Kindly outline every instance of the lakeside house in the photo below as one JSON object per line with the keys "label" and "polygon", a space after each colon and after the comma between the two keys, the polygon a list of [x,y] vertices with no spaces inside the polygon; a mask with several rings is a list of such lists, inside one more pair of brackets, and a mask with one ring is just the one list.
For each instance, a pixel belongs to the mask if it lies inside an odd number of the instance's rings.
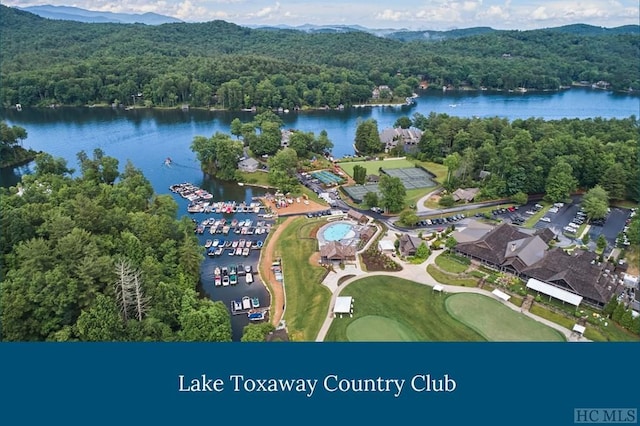
{"label": "lakeside house", "polygon": [[257,171],[260,163],[256,160],[254,158],[248,157],[250,158],[245,158],[242,160],[238,162],[238,169],[243,172],[247,172],[252,173]]}
{"label": "lakeside house", "polygon": [[423,133],[420,129],[412,128],[405,129],[398,127],[394,128],[388,128],[383,130],[380,134],[380,139],[384,146],[386,152],[396,147],[399,143],[403,144],[405,152],[409,152],[416,149]]}

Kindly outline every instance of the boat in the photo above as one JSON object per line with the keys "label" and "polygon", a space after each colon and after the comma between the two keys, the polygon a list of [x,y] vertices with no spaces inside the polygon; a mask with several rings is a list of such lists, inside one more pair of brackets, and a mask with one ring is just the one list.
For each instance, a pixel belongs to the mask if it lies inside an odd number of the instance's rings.
{"label": "boat", "polygon": [[239,247],[235,249],[235,255],[237,256],[241,256],[243,253],[243,249]]}
{"label": "boat", "polygon": [[221,286],[222,284],[222,280],[221,276],[215,276],[214,281],[215,286]]}
{"label": "boat", "polygon": [[213,256],[217,254],[215,254],[215,249],[213,247],[209,247],[207,251],[207,255],[209,256]]}
{"label": "boat", "polygon": [[266,315],[266,311],[256,311],[254,312],[249,312],[248,315],[248,319],[251,321],[259,321],[264,320]]}
{"label": "boat", "polygon": [[231,285],[236,285],[238,281],[237,276],[238,275],[233,274],[229,276],[229,280]]}
{"label": "boat", "polygon": [[168,157],[164,160],[164,164],[167,166],[170,166],[172,163],[172,159],[169,157]]}
{"label": "boat", "polygon": [[216,256],[220,256],[223,252],[224,250],[223,248],[219,246],[219,247],[215,249],[214,255]]}
{"label": "boat", "polygon": [[242,311],[242,302],[239,300],[232,300],[231,302],[231,306],[232,312]]}
{"label": "boat", "polygon": [[211,244],[213,247],[217,247],[219,245],[219,241],[218,239],[214,239]]}
{"label": "boat", "polygon": [[249,256],[250,252],[250,248],[249,247],[245,247],[242,251],[242,255],[245,256]]}
{"label": "boat", "polygon": [[257,245],[257,248],[262,248],[263,244],[263,241],[259,240],[256,245]]}
{"label": "boat", "polygon": [[207,239],[205,243],[205,248],[209,248],[211,247],[213,243],[212,240],[208,239]]}
{"label": "boat", "polygon": [[251,300],[252,309],[253,308],[259,308],[260,306],[260,302],[258,297],[253,297]]}
{"label": "boat", "polygon": [[223,276],[222,279],[222,285],[224,286],[228,286],[230,285],[230,281],[229,276]]}
{"label": "boat", "polygon": [[249,284],[253,283],[253,277],[252,273],[247,273],[245,276],[246,283]]}
{"label": "boat", "polygon": [[238,222],[238,220],[234,218],[234,220],[233,218],[230,224],[231,227],[235,228],[237,226]]}
{"label": "boat", "polygon": [[232,265],[227,269],[229,269],[229,273],[230,275],[234,275],[237,274],[237,267],[236,265]]}
{"label": "boat", "polygon": [[240,248],[244,248],[245,246],[246,241],[245,239],[241,239],[240,241],[239,239],[238,247]]}
{"label": "boat", "polygon": [[245,310],[251,309],[251,300],[249,296],[244,296],[242,299],[242,305],[243,309],[247,309]]}
{"label": "boat", "polygon": [[235,249],[236,248],[238,247],[239,243],[239,241],[238,240],[234,240],[232,243],[231,247]]}
{"label": "boat", "polygon": [[220,267],[216,267],[214,270],[214,276],[219,276],[221,275],[221,271]]}

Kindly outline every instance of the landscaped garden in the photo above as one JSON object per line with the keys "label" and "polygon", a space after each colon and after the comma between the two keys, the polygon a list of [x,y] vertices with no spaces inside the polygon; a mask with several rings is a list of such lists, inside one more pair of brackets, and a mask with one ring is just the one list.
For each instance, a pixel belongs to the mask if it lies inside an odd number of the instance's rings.
{"label": "landscaped garden", "polygon": [[360,255],[363,263],[367,271],[371,272],[376,271],[398,271],[403,268],[396,262],[380,251],[374,243],[369,248]]}

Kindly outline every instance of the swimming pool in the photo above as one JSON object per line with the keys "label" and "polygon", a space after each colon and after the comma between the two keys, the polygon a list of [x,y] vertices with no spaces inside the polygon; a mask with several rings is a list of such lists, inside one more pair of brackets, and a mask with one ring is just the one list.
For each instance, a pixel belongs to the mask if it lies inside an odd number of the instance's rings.
{"label": "swimming pool", "polygon": [[348,223],[342,222],[332,224],[325,228],[322,235],[326,241],[338,241],[346,238],[347,239],[355,237],[355,232],[352,226]]}

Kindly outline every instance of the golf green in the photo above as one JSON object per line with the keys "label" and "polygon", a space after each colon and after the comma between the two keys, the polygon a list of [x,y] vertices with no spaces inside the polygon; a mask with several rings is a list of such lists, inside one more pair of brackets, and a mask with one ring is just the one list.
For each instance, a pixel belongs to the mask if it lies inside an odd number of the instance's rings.
{"label": "golf green", "polygon": [[452,316],[473,329],[491,341],[565,341],[564,336],[557,331],[505,306],[501,303],[483,295],[468,293],[460,293],[449,296],[445,302],[446,309]]}
{"label": "golf green", "polygon": [[346,332],[349,341],[381,341],[385,342],[404,341],[413,341],[417,340],[415,333],[409,328],[397,321],[389,318],[375,315],[367,315],[356,320],[349,325]]}

